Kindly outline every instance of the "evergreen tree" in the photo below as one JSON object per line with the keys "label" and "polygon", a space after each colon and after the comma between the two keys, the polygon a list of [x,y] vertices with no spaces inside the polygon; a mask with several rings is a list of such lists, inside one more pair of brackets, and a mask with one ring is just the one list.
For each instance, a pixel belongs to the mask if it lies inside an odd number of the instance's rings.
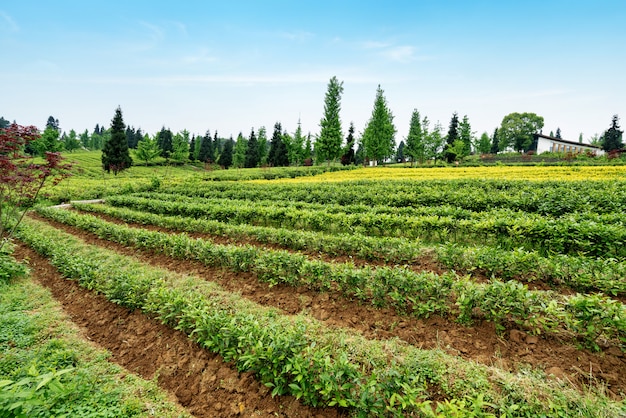
{"label": "evergreen tree", "polygon": [[298,119],[298,125],[293,137],[288,148],[288,158],[291,164],[297,166],[301,166],[305,158],[305,147],[304,149],[305,138],[302,134],[301,123]]}
{"label": "evergreen tree", "polygon": [[309,132],[306,138],[304,150],[304,156],[303,161],[304,165],[312,165],[313,159],[314,158],[313,151],[313,145],[311,139],[311,135]]}
{"label": "evergreen tree", "polygon": [[618,115],[617,114],[613,116],[611,126],[608,130],[606,130],[603,136],[603,150],[607,152],[623,148],[624,146],[622,138],[623,131],[618,128],[620,128]]}
{"label": "evergreen tree", "polygon": [[202,141],[202,137],[201,136],[195,137],[194,135],[195,141],[195,146],[193,150],[195,160],[196,160],[200,161],[200,157],[199,159]]}
{"label": "evergreen tree", "polygon": [[454,112],[450,122],[449,127],[448,133],[446,137],[445,156],[446,160],[450,163],[454,161],[456,157],[456,154],[452,152],[452,149],[456,140],[459,139],[459,132],[458,134],[459,124],[458,116],[457,112]]}
{"label": "evergreen tree", "polygon": [[119,107],[115,110],[115,115],[112,120],[110,133],[111,137],[104,145],[101,159],[103,168],[107,173],[111,171],[116,175],[120,172],[129,168],[132,164],[132,159],[129,153],[128,145],[125,130],[125,126],[123,121],[121,108]]}
{"label": "evergreen tree", "polygon": [[[406,144],[404,150],[404,154],[409,157],[411,161],[411,166],[415,161],[419,161],[422,165],[425,155],[424,150],[425,132],[422,126],[422,122],[420,119],[420,114],[418,110],[414,109],[411,117],[409,133],[406,139]],[[423,121],[427,123],[426,116]]]}
{"label": "evergreen tree", "polygon": [[125,132],[127,140],[128,146],[131,150],[132,149],[136,148],[135,137],[135,132],[133,127],[127,126]]}
{"label": "evergreen tree", "polygon": [[220,155],[218,162],[219,165],[226,169],[228,169],[233,163],[233,152],[234,142],[231,136],[231,138],[225,141],[223,150]]}
{"label": "evergreen tree", "polygon": [[51,128],[55,130],[60,133],[60,131],[59,120],[54,118],[53,116],[49,116],[46,123],[46,128]]}
{"label": "evergreen tree", "polygon": [[247,148],[247,140],[243,136],[241,132],[240,132],[236,141],[233,153],[232,161],[232,165],[237,168],[241,168],[244,167]]}
{"label": "evergreen tree", "polygon": [[156,141],[158,145],[161,150],[161,156],[169,160],[171,154],[173,151],[173,136],[172,132],[164,127],[163,126],[161,130],[157,135]]}
{"label": "evergreen tree", "polygon": [[213,141],[212,143],[213,147],[212,158],[213,161],[217,161],[222,150],[223,145],[219,138],[218,139],[218,134],[217,129],[214,133]]}
{"label": "evergreen tree", "polygon": [[87,129],[86,128],[84,132],[80,134],[80,142],[82,147],[86,149],[89,149],[90,147],[90,140],[89,133]]}
{"label": "evergreen tree", "polygon": [[10,120],[5,119],[4,117],[0,117],[0,130],[7,128],[11,125],[9,121]]}
{"label": "evergreen tree", "polygon": [[396,162],[405,162],[405,157],[404,153],[405,149],[405,144],[402,140],[398,146],[396,153]]}
{"label": "evergreen tree", "polygon": [[367,157],[373,160],[381,161],[394,155],[395,142],[394,139],[396,131],[393,121],[393,116],[391,112],[388,108],[386,100],[384,96],[384,92],[379,85],[377,89],[372,115],[363,133],[363,143],[365,151]]}
{"label": "evergreen tree", "polygon": [[287,150],[285,145],[282,139],[282,127],[280,122],[277,122],[274,127],[274,132],[270,144],[270,148],[268,158],[268,163],[274,167],[287,166],[289,165]]}
{"label": "evergreen tree", "polygon": [[320,135],[316,142],[317,157],[321,160],[326,160],[329,166],[331,160],[335,159],[340,155],[343,136],[340,117],[339,113],[341,108],[340,102],[343,91],[343,82],[339,82],[335,75],[329,81],[324,104],[324,115],[320,122],[321,130]]}
{"label": "evergreen tree", "polygon": [[354,134],[355,130],[353,122],[351,122],[349,127],[348,134],[346,138],[346,144],[344,153],[341,158],[341,162],[344,166],[356,163],[355,162],[355,152],[354,148],[355,142]]}
{"label": "evergreen tree", "polygon": [[245,168],[254,168],[258,166],[259,162],[259,156],[258,143],[253,127],[248,140],[248,145],[246,151],[244,164]]}
{"label": "evergreen tree", "polygon": [[267,166],[268,162],[269,149],[268,145],[266,128],[263,126],[258,129],[258,145],[259,159],[259,163],[261,167]]}
{"label": "evergreen tree", "polygon": [[191,139],[189,147],[189,155],[188,157],[191,162],[193,162],[196,160],[195,153],[196,142],[195,135],[191,138]]}
{"label": "evergreen tree", "polygon": [[561,134],[561,132],[560,127],[557,127],[556,135],[555,137],[559,139],[562,139]]}
{"label": "evergreen tree", "polygon": [[490,152],[492,154],[497,154],[499,151],[498,129],[499,128],[495,128],[494,131],[491,141],[491,145]]}
{"label": "evergreen tree", "polygon": [[471,130],[471,126],[467,115],[464,115],[463,119],[459,124],[459,138],[463,143],[463,151],[462,156],[464,157],[470,155],[472,151],[472,145],[474,141],[473,134]]}
{"label": "evergreen tree", "polygon": [[213,148],[212,139],[209,131],[207,131],[205,135],[201,139],[201,143],[199,152],[198,156],[198,160],[204,163],[212,163],[213,161],[212,157],[213,153]]}

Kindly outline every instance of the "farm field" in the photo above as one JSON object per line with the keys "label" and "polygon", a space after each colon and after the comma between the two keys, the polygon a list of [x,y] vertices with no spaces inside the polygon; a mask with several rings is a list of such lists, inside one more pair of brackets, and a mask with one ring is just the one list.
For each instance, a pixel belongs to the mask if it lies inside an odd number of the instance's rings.
{"label": "farm field", "polygon": [[[158,171],[123,179],[125,186],[109,188],[102,204],[75,202],[69,210],[42,206],[29,216],[17,235],[29,257],[52,265],[74,285],[97,293],[122,307],[106,322],[121,318],[159,322],[189,337],[189,346],[201,348],[194,356],[208,356],[195,384],[168,388],[193,415],[210,416],[626,416],[626,279],[624,212],[626,208],[626,171],[621,167],[519,167],[403,169],[378,167],[271,180],[251,180],[242,169],[242,182],[172,172],[166,178]],[[161,363],[160,384],[189,373],[190,361],[177,361],[176,355],[159,353],[167,344],[162,341],[151,350]],[[128,357],[147,355],[144,343],[122,348],[125,337],[109,341],[108,349]],[[80,198],[80,182],[96,180],[77,177],[69,197]],[[100,324],[103,345],[112,330]],[[223,374],[231,384],[211,386]]]}

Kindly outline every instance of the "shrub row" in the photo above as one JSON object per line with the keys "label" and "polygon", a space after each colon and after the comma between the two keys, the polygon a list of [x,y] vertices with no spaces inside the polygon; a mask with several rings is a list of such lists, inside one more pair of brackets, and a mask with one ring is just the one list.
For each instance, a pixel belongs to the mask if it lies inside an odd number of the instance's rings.
{"label": "shrub row", "polygon": [[471,273],[476,271],[505,280],[516,279],[526,281],[542,280],[556,286],[566,286],[582,292],[599,291],[615,296],[626,294],[626,263],[613,259],[601,259],[577,256],[559,255],[544,256],[535,251],[530,251],[519,248],[508,251],[501,248],[485,246],[464,247],[454,243],[444,244],[429,248],[417,241],[404,238],[378,237],[356,234],[330,234],[281,228],[262,227],[243,224],[235,225],[213,220],[205,220],[179,216],[169,216],[143,212],[121,207],[114,207],[103,204],[73,203],[74,207],[80,210],[108,215],[124,221],[157,226],[181,231],[205,233],[237,239],[253,239],[263,243],[279,245],[294,250],[322,252],[331,255],[357,256],[364,259],[398,263],[409,263],[426,254],[450,268]]}
{"label": "shrub row", "polygon": [[356,214],[330,213],[324,210],[311,210],[290,208],[272,204],[245,204],[237,201],[203,202],[199,199],[185,202],[121,195],[107,198],[109,204],[155,213],[217,220],[232,223],[245,223],[262,226],[291,228],[331,233],[347,232],[381,236],[401,236],[409,238],[418,238],[431,242],[483,243],[488,242],[508,248],[538,249],[546,254],[585,254],[596,257],[626,257],[626,229],[621,225],[610,225],[584,220],[577,221],[570,218],[556,219],[518,213],[514,216],[494,216],[490,212],[477,219],[459,219],[449,216],[401,216],[389,214],[368,212]]}
{"label": "shrub row", "polygon": [[[26,220],[18,232],[19,238],[47,257],[65,275],[119,303],[132,309],[138,308],[185,332],[209,350],[220,353],[226,361],[232,361],[240,371],[251,371],[277,395],[289,393],[311,405],[343,407],[358,416],[448,416],[455,412],[461,416],[478,415],[534,416],[543,415],[616,416],[623,412],[620,404],[590,393],[582,394],[569,387],[524,373],[513,375],[503,372],[494,373],[490,368],[454,358],[438,350],[420,350],[397,341],[372,341],[363,339],[360,335],[337,329],[330,329],[305,316],[284,316],[275,310],[260,307],[234,294],[225,292],[215,285],[192,277],[182,277],[163,270],[152,268],[106,250],[86,244],[41,222]],[[432,408],[432,398],[444,400]]]}
{"label": "shrub row", "polygon": [[[433,314],[456,316],[457,320],[468,323],[477,318],[493,321],[498,329],[503,330],[511,323],[535,333],[558,333],[577,336],[588,346],[598,349],[598,340],[626,347],[626,306],[603,295],[568,297],[548,291],[532,291],[517,281],[502,282],[495,279],[486,284],[475,283],[466,278],[460,278],[452,274],[416,273],[403,268],[356,268],[350,263],[336,264],[310,259],[302,255],[282,251],[261,249],[251,246],[218,245],[206,240],[193,239],[184,234],[168,234],[117,225],[92,216],[51,208],[40,208],[40,213],[55,220],[93,232],[100,237],[126,245],[161,252],[176,258],[197,260],[208,265],[226,267],[235,271],[250,271],[271,284],[303,285],[316,290],[336,289],[348,297],[366,301],[376,306],[390,306],[401,312],[409,312],[421,317]],[[590,312],[580,300],[590,300],[601,309]]]}

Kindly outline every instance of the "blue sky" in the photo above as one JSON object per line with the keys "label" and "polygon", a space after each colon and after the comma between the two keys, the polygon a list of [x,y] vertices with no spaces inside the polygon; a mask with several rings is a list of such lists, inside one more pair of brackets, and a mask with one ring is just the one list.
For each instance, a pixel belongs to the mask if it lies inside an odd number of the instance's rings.
{"label": "blue sky", "polygon": [[397,129],[397,143],[407,135],[411,113],[415,108],[434,123],[439,121],[446,130],[453,112],[467,116],[477,136],[486,130],[490,135],[508,112],[533,112],[545,117],[544,134],[560,127],[564,138],[576,140],[582,131],[585,140],[609,127],[613,113],[626,118],[626,1],[424,1],[220,1],[22,1],[0,2],[0,81],[0,117],[43,128],[49,115],[59,119],[62,130],[92,131],[96,123],[109,126],[116,107],[121,106],[126,123],[153,134],[165,126],[176,132],[185,129],[197,135],[209,130],[225,137],[265,126],[270,132],[278,120],[289,133],[295,131],[299,118],[304,132],[318,133],[328,81],[333,75],[344,82],[341,117],[345,136],[351,120],[360,133],[371,115],[377,84],[382,86]]}

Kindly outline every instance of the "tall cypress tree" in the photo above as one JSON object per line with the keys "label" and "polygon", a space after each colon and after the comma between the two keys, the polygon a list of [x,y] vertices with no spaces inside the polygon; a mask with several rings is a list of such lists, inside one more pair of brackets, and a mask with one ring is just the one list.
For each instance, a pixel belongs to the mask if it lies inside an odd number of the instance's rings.
{"label": "tall cypress tree", "polygon": [[341,122],[339,114],[341,108],[340,104],[341,96],[343,92],[343,82],[339,82],[335,75],[330,80],[327,89],[324,106],[324,115],[320,122],[321,130],[320,135],[316,143],[317,156],[321,160],[326,160],[330,165],[330,161],[336,159],[341,153],[342,134]]}
{"label": "tall cypress tree", "polygon": [[129,168],[132,164],[132,159],[129,152],[121,108],[118,105],[111,126],[111,137],[104,145],[101,159],[103,168],[107,173],[111,171],[116,175],[120,172]]}
{"label": "tall cypress tree", "polygon": [[387,158],[393,156],[395,145],[395,136],[396,130],[393,121],[393,116],[387,105],[387,102],[384,96],[384,92],[379,85],[377,91],[371,118],[368,122],[363,134],[363,143],[366,155],[370,160],[382,161]]}
{"label": "tall cypress tree", "polygon": [[419,160],[420,164],[424,162],[425,148],[425,132],[422,126],[422,123],[419,111],[414,109],[411,117],[409,133],[406,139],[406,143],[404,153],[407,156],[411,158],[411,165],[413,165],[415,161]]}

